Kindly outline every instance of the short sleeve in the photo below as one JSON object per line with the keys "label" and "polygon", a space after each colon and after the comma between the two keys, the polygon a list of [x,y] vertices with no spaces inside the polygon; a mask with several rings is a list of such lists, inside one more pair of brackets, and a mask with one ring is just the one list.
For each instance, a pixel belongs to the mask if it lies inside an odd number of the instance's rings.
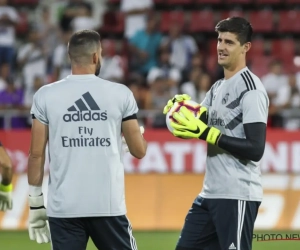
{"label": "short sleeve", "polygon": [[132,92],[128,89],[128,95],[126,99],[126,102],[124,106],[123,116],[122,118],[123,120],[133,115],[137,114],[138,110],[137,104]]}
{"label": "short sleeve", "polygon": [[42,88],[35,93],[33,98],[33,102],[30,113],[35,116],[36,120],[37,119],[42,123],[46,125],[50,124],[49,123],[46,110],[45,96],[44,98],[43,93],[44,92],[40,91],[44,89]]}
{"label": "short sleeve", "polygon": [[267,123],[269,102],[268,98],[266,94],[259,90],[253,90],[248,92],[244,95],[244,96],[241,103],[243,115],[243,124],[250,123],[260,122]]}

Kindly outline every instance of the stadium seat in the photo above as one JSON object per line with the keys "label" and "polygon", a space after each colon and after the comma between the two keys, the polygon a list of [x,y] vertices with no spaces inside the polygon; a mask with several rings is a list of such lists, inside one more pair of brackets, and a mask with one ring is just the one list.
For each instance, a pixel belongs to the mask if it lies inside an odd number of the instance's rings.
{"label": "stadium seat", "polygon": [[121,0],[108,0],[108,3],[115,4],[119,4]]}
{"label": "stadium seat", "polygon": [[19,14],[19,21],[16,27],[16,33],[19,35],[25,35],[29,29],[29,27],[28,14],[26,12],[22,11],[21,11],[17,14]]}
{"label": "stadium seat", "polygon": [[300,0],[285,0],[285,2],[287,5],[292,4],[300,4]]}
{"label": "stadium seat", "polygon": [[251,60],[251,59],[256,58],[258,58],[264,55],[265,51],[264,40],[262,39],[256,39],[252,41],[252,45],[250,50],[247,54],[247,58]]}
{"label": "stadium seat", "polygon": [[170,28],[173,23],[177,23],[184,24],[185,22],[185,16],[183,11],[171,11],[167,12],[162,12],[161,14],[160,29],[162,32],[166,32],[169,31]]}
{"label": "stadium seat", "polygon": [[218,55],[217,54],[217,42],[218,44],[217,38],[213,39],[210,39],[208,43],[209,44],[208,47],[208,51],[209,55],[214,56]]}
{"label": "stadium seat", "polygon": [[273,15],[272,11],[268,10],[263,10],[261,11],[253,11],[249,13],[249,20],[254,30],[254,32],[272,32],[273,30]]}
{"label": "stadium seat", "polygon": [[246,13],[242,11],[238,10],[232,10],[230,11],[225,11],[221,12],[221,19],[225,19],[229,17],[245,17],[246,15]]}
{"label": "stadium seat", "polygon": [[284,63],[289,63],[287,62],[293,61],[295,54],[296,47],[295,42],[293,39],[281,39],[277,40],[274,40],[272,43],[272,47],[271,52],[274,57],[281,59]]}
{"label": "stadium seat", "polygon": [[252,0],[225,0],[225,3],[228,4],[242,4],[240,5],[245,4],[250,4],[254,1]]}
{"label": "stadium seat", "polygon": [[259,57],[254,57],[251,61],[250,66],[250,70],[259,77],[261,77],[265,75],[269,72],[269,65],[270,63],[273,59],[273,57],[269,56],[263,56]]}
{"label": "stadium seat", "polygon": [[257,5],[262,4],[280,4],[281,2],[281,0],[255,0],[255,2]]}
{"label": "stadium seat", "polygon": [[292,10],[290,11],[280,11],[279,16],[278,31],[281,32],[300,32],[300,27],[299,23],[300,15],[300,11]]}
{"label": "stadium seat", "polygon": [[104,14],[103,23],[103,27],[101,28],[101,32],[106,33],[114,33],[112,34],[119,33],[117,34],[123,33],[124,29],[124,15],[120,12],[107,12]]}
{"label": "stadium seat", "polygon": [[39,2],[39,0],[13,0],[9,1],[11,5],[37,5]]}
{"label": "stadium seat", "polygon": [[198,4],[219,4],[223,3],[223,0],[195,0],[195,3]]}
{"label": "stadium seat", "polygon": [[212,11],[208,10],[202,10],[198,11],[194,11],[191,13],[190,20],[190,24],[188,28],[189,31],[192,32],[198,32],[203,31],[214,32],[215,21],[214,20],[214,15]]}
{"label": "stadium seat", "polygon": [[179,5],[177,4],[184,5],[188,5],[193,3],[195,1],[191,0],[165,0],[168,5]]}

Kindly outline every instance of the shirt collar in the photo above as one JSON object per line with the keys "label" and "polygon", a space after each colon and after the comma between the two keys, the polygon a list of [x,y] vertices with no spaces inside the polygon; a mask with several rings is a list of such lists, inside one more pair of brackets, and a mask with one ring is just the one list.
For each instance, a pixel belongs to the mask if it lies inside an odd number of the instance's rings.
{"label": "shirt collar", "polygon": [[80,74],[76,75],[70,74],[72,75],[68,75],[67,78],[68,79],[76,79],[74,80],[79,79],[77,80],[82,79],[91,79],[97,77],[93,74]]}

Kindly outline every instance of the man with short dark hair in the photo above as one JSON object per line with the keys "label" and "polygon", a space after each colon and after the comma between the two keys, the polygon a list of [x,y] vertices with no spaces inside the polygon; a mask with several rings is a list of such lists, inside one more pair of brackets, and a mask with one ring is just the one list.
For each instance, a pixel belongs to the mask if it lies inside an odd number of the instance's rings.
{"label": "man with short dark hair", "polygon": [[[141,134],[137,119],[138,108],[132,93],[126,86],[98,78],[101,64],[101,51],[100,36],[96,31],[84,30],[73,34],[68,45],[68,51],[71,62],[72,74],[62,80],[45,86],[38,90],[34,97],[31,113],[33,117],[30,152],[28,163],[29,201],[30,208],[29,219],[29,234],[31,240],[35,240],[39,243],[46,243],[50,241],[49,230],[47,226],[48,215],[53,250],[80,250],[85,249],[90,236],[98,249],[112,250],[116,249],[133,250],[137,249],[131,226],[126,216],[126,210],[124,188],[124,169],[122,157],[122,132],[127,143],[130,153],[135,157],[140,159],[145,156],[147,145]],[[45,210],[41,184],[42,186],[45,155],[45,148],[48,141],[49,145],[50,173],[48,191],[47,216]]]}
{"label": "man with short dark hair", "polygon": [[13,187],[12,182],[13,172],[12,167],[12,163],[10,158],[0,141],[0,168],[1,178],[2,180],[0,184],[0,211],[4,211],[11,210],[13,206],[12,199],[12,191]]}
{"label": "man with short dark hair", "polygon": [[[254,224],[263,195],[259,162],[263,155],[266,138],[266,126],[269,102],[267,94],[259,78],[246,67],[246,55],[251,47],[252,28],[249,22],[243,18],[233,17],[222,21],[217,24],[218,42],[217,48],[218,56],[218,63],[223,67],[225,78],[216,82],[207,93],[200,109],[200,119],[195,118],[193,114],[184,107],[180,108],[180,113],[174,113],[173,117],[179,123],[170,124],[174,129],[173,134],[180,138],[194,138],[204,140],[208,143],[205,178],[202,191],[195,200],[187,216],[177,245],[176,250],[251,250]],[[179,95],[169,101],[164,111],[166,114],[175,101],[179,101],[183,99],[189,99],[188,95]]]}

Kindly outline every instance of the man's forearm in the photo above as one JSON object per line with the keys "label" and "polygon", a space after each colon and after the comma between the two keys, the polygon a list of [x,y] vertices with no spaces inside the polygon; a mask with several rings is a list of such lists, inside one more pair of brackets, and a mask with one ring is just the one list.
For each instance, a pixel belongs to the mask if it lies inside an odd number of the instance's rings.
{"label": "man's forearm", "polygon": [[3,168],[2,169],[2,179],[1,184],[2,184],[6,186],[10,184],[11,184],[12,180],[13,172],[12,167],[5,167]]}
{"label": "man's forearm", "polygon": [[12,180],[13,173],[12,162],[8,154],[4,148],[4,147],[1,146],[1,142],[0,145],[0,167],[2,179],[1,183],[4,185],[8,185],[11,184]]}
{"label": "man's forearm", "polygon": [[35,156],[36,155],[31,155],[29,156],[28,165],[28,181],[29,185],[34,186],[40,187],[42,186],[44,171],[45,155]]}

